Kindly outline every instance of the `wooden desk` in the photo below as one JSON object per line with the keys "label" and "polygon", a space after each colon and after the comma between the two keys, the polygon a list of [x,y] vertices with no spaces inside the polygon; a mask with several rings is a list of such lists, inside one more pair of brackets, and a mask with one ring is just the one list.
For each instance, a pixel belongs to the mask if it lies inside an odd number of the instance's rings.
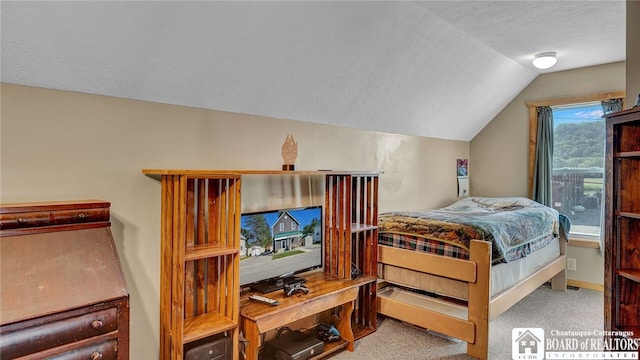
{"label": "wooden desk", "polygon": [[[293,322],[339,306],[342,306],[335,325],[344,341],[340,344],[350,351],[354,351],[354,336],[351,324],[351,315],[354,309],[354,304],[361,286],[376,281],[375,277],[367,276],[361,276],[354,280],[345,280],[318,272],[303,277],[307,280],[305,285],[311,290],[308,294],[298,293],[290,297],[286,296],[283,291],[277,291],[265,295],[258,294],[279,301],[279,306],[273,306],[250,300],[249,296],[257,292],[249,292],[241,294],[240,308],[241,326],[244,336],[248,341],[246,348],[246,360],[257,360],[259,350],[261,346],[260,334],[286,325]],[[325,350],[321,356],[331,353]]]}
{"label": "wooden desk", "polygon": [[2,278],[0,285],[0,357],[4,359],[19,359],[69,358],[125,360],[129,358],[129,300],[124,277],[110,228],[110,203],[98,200],[81,201],[11,204],[1,204],[0,209],[0,271]]}

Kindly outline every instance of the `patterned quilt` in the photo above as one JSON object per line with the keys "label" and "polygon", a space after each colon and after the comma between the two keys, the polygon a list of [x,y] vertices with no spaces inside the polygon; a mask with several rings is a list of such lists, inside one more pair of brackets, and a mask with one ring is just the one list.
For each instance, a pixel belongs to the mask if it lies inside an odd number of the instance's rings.
{"label": "patterned quilt", "polygon": [[559,236],[559,215],[556,210],[526,198],[516,197],[503,198],[469,197],[443,208],[433,210],[384,212],[379,217],[379,243],[382,244],[460,258],[468,258],[469,241],[474,239],[492,242],[492,263],[509,262],[526,256],[530,253],[549,244],[554,238]]}

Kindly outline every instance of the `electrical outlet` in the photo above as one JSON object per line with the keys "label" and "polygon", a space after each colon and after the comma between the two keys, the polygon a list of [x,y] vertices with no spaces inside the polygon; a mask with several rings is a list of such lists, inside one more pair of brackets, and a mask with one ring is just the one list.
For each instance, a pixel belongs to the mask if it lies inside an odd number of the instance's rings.
{"label": "electrical outlet", "polygon": [[577,262],[575,258],[567,258],[567,270],[572,271],[577,271]]}

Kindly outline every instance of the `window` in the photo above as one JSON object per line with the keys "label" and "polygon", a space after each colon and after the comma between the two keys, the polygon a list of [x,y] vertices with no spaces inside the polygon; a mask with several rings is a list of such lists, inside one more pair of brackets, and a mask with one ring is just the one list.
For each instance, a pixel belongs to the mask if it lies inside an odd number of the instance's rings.
{"label": "window", "polygon": [[[598,190],[602,191],[602,181],[603,175],[598,174],[604,163],[604,135],[597,145],[592,139],[582,134],[573,133],[565,128],[557,130],[558,126],[565,124],[582,127],[597,126],[594,119],[597,115],[593,114],[591,120],[582,117],[580,111],[588,112],[589,108],[602,114],[603,110],[600,105],[602,101],[614,99],[624,99],[625,91],[612,92],[528,102],[529,116],[529,197],[532,193],[537,133],[537,107],[550,106],[554,113],[554,159],[552,179],[552,202],[560,202],[556,208],[571,218],[572,222],[570,244],[591,247],[599,247],[601,216],[597,217],[597,225],[590,225],[595,218],[590,215],[595,212],[599,215],[603,205],[602,196],[598,195]],[[600,147],[602,152],[602,165],[598,165],[594,157],[578,154],[588,146]],[[580,147],[567,145],[575,142],[579,136],[584,141]],[[568,133],[565,140],[557,139],[563,133]],[[567,147],[563,149],[563,140]],[[563,184],[566,188],[559,190]],[[596,211],[592,210],[595,203]],[[568,113],[575,113],[569,117]],[[568,120],[571,116],[575,120]],[[591,123],[579,125],[583,122]],[[587,161],[585,157],[592,158]],[[584,213],[581,207],[585,208]]]}
{"label": "window", "polygon": [[604,156],[605,144],[605,123],[602,117],[603,111],[600,101],[580,104],[556,106],[552,107],[553,115],[554,138],[552,188],[552,197],[553,207],[571,219],[571,234],[599,237],[601,226],[601,215],[603,199]]}

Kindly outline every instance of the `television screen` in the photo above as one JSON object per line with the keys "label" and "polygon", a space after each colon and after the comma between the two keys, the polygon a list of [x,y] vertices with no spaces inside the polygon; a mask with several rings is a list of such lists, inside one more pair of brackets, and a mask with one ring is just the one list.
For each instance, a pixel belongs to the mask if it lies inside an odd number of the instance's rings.
{"label": "television screen", "polygon": [[240,282],[242,286],[271,281],[298,273],[322,267],[322,206],[278,210],[241,214],[241,247]]}

